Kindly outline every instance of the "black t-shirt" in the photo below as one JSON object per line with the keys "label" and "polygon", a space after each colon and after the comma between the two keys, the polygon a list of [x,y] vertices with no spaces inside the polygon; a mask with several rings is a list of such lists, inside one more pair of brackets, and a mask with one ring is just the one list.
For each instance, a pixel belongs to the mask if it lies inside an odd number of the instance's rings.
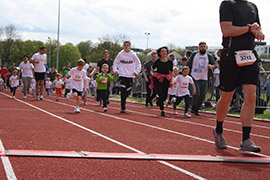
{"label": "black t-shirt", "polygon": [[155,72],[166,75],[171,73],[169,72],[171,71],[172,73],[173,69],[173,64],[171,60],[166,61],[168,62],[163,62],[159,59],[157,59],[154,63],[152,67],[153,69],[157,69],[157,71]]}
{"label": "black t-shirt", "polygon": [[[256,5],[252,3],[247,1],[237,0],[226,0],[221,3],[220,8],[220,22],[227,21],[233,22],[232,23],[232,25],[237,26],[245,26],[248,24],[252,24],[256,22],[260,24],[258,12]],[[255,37],[254,36],[251,32],[247,32],[247,33],[240,35],[241,36],[232,37],[231,45],[231,49],[236,50],[251,50],[255,47],[254,41]],[[229,48],[230,38],[231,37],[223,37],[223,41],[222,44],[224,48]]]}
{"label": "black t-shirt", "polygon": [[99,68],[99,74],[101,72],[101,68],[103,64],[108,64],[109,68],[109,73],[111,70],[111,66],[113,65],[113,61],[110,59],[107,60],[103,59],[101,60],[97,63],[97,65]]}

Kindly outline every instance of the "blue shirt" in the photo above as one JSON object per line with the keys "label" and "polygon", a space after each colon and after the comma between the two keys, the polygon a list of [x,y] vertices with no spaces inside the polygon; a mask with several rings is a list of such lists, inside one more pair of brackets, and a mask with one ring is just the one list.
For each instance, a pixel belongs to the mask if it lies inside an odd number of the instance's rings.
{"label": "blue shirt", "polygon": [[145,66],[144,64],[144,69],[146,69],[146,76],[149,78],[151,75],[151,73],[150,73],[152,69],[153,64],[154,64],[152,60],[148,60],[150,61],[146,62]]}

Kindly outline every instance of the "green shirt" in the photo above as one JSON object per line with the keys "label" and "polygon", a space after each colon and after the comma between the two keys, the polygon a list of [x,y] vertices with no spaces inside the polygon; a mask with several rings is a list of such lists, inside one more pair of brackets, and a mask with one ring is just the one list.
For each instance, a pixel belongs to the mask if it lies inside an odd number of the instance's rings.
{"label": "green shirt", "polygon": [[70,68],[63,67],[62,72],[63,73],[62,76],[63,77],[67,76],[66,75],[70,70]]}
{"label": "green shirt", "polygon": [[108,73],[104,74],[102,73],[103,72],[99,73],[96,79],[97,85],[97,89],[102,90],[106,90],[108,86],[108,84],[110,81],[113,82],[116,80],[116,76],[112,76]]}

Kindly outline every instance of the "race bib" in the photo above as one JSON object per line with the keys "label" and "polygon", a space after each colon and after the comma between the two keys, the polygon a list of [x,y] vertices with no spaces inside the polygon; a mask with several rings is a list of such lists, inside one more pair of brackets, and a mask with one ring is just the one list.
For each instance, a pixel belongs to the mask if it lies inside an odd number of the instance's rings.
{"label": "race bib", "polygon": [[188,88],[189,84],[188,82],[181,82],[181,88]]}
{"label": "race bib", "polygon": [[107,83],[107,79],[109,78],[106,77],[101,77],[101,83],[106,84]]}
{"label": "race bib", "polygon": [[79,74],[74,74],[73,79],[75,81],[82,81],[82,76]]}
{"label": "race bib", "polygon": [[252,51],[253,50],[240,50],[242,51],[238,51],[234,52],[237,54],[235,54],[236,62],[239,67],[250,65],[252,65],[257,59]]}

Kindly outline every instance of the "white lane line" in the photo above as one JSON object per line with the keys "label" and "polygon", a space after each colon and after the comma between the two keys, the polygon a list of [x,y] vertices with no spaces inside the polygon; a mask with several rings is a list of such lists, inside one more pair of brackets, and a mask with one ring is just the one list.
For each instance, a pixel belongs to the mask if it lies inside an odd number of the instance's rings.
{"label": "white lane line", "polygon": [[[214,126],[208,125],[201,123],[200,123],[189,121],[178,119],[166,117],[163,117],[163,119],[166,119],[170,121],[173,121],[182,123],[195,125],[208,128],[214,129],[216,127]],[[131,112],[137,114],[153,117],[161,117],[158,115],[154,114],[150,114],[142,112],[135,111],[131,110],[126,110],[126,112]],[[243,133],[241,131],[225,128],[223,128],[223,130],[236,133],[241,134]],[[257,134],[251,133],[252,136],[260,137],[261,138],[270,139],[270,136],[266,136]],[[118,109],[120,108],[114,107],[111,106],[110,108],[113,109]],[[92,103],[88,103],[88,104],[95,105],[97,104]],[[192,118],[187,119],[189,120]]]}
{"label": "white lane line", "polygon": [[[78,124],[61,117],[49,112],[45,110],[35,106],[31,104],[15,98],[15,100],[16,100],[31,107],[36,109],[45,113],[61,120],[68,123],[80,128],[103,138],[114,143],[124,147],[138,153],[149,155],[145,153],[130,146],[124,144],[118,141],[101,134],[97,132],[87,128]],[[205,180],[205,178],[199,176],[193,173],[181,168],[169,163],[162,161],[157,161],[160,163],[176,170],[180,172],[190,176],[196,179],[201,180]],[[6,96],[10,97],[12,96],[6,95],[8,94],[0,93],[3,94]],[[54,102],[53,100],[52,102]],[[70,104],[69,106],[71,106]],[[74,107],[73,105],[72,107]]]}
{"label": "white lane line", "polygon": [[[182,133],[171,130],[148,124],[131,120],[108,114],[91,110],[85,108],[81,108],[79,109],[87,111],[93,113],[94,113],[105,116],[109,117],[113,119],[117,119],[123,121],[129,122],[135,124],[141,125],[147,127],[148,127],[159,130],[166,132],[167,132],[179,135],[190,138],[201,141],[213,144],[215,144],[215,142],[207,139],[200,138],[195,136]],[[52,100],[46,99],[44,100],[55,103],[60,104],[71,107],[75,107],[72,105],[60,102],[56,102]],[[258,153],[250,152],[245,152],[247,153],[263,157],[265,157],[269,158],[270,156]],[[229,148],[239,151],[239,148],[231,146],[226,146]],[[154,114],[153,116],[155,116]]]}
{"label": "white lane line", "polygon": [[[2,162],[4,167],[5,173],[6,171],[6,176],[8,180],[17,180],[16,176],[15,175],[14,171],[8,157],[4,156],[1,156]],[[5,149],[1,140],[0,138],[0,151],[5,152]]]}
{"label": "white lane line", "polygon": [[[210,121],[216,121],[216,119],[211,117],[195,117],[201,119],[201,120]],[[265,129],[270,129],[270,127],[257,125],[255,124],[254,124],[251,126]],[[242,125],[240,124],[242,123],[233,121],[227,120],[226,120],[225,123],[228,123]],[[127,105],[127,106],[135,108],[143,109],[147,109],[144,107],[136,106],[128,104]],[[158,109],[149,108],[146,110],[151,110],[159,112],[161,111]],[[171,111],[165,110],[165,112],[169,113],[173,113]],[[114,104],[116,105],[119,103],[114,102],[110,104]],[[191,118],[190,120],[192,120]],[[111,103],[111,100],[110,101]]]}

